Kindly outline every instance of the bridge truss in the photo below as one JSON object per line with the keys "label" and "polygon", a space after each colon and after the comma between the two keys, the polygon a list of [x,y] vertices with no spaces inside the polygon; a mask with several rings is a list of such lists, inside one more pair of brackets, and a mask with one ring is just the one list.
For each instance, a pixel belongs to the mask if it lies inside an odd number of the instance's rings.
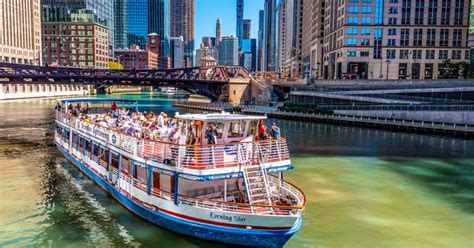
{"label": "bridge truss", "polygon": [[192,93],[202,94],[216,100],[219,94],[223,94],[228,83],[232,79],[251,79],[249,73],[244,67],[219,65],[219,66],[200,67],[169,69],[124,70],[95,69],[81,68],[57,67],[47,67],[28,65],[4,63],[0,63],[0,84],[75,84],[92,85],[98,89],[106,87],[118,85],[137,86],[161,86],[176,87]]}

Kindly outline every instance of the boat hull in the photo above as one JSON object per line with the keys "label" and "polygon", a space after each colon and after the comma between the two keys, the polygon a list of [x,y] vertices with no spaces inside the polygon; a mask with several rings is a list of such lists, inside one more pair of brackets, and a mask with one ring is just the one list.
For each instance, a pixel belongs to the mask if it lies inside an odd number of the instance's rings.
{"label": "boat hull", "polygon": [[202,239],[242,246],[282,247],[301,227],[302,220],[299,218],[294,226],[288,230],[263,230],[227,227],[208,224],[193,221],[171,215],[159,209],[155,211],[149,208],[144,207],[122,193],[112,184],[94,172],[87,166],[72,155],[58,144],[57,147],[65,157],[85,174],[108,192],[120,203],[137,215],[146,220],[159,226],[177,233]]}

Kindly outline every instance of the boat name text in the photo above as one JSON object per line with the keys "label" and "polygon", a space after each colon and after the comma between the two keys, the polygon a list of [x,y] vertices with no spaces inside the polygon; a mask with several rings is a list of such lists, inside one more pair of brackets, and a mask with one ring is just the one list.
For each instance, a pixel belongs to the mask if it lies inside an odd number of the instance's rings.
{"label": "boat name text", "polygon": [[222,214],[219,214],[211,212],[210,213],[210,218],[212,219],[216,219],[229,222],[229,223],[236,222],[245,222],[246,220],[246,218],[245,217]]}

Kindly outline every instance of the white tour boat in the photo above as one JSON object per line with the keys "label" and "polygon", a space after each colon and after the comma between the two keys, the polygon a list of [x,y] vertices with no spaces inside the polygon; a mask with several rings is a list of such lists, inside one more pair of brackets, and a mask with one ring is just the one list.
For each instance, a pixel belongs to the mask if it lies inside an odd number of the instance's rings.
{"label": "white tour boat", "polygon": [[[140,133],[124,131],[124,127],[114,126],[123,116],[116,115],[123,106],[136,110],[137,102],[115,99],[84,98],[60,100],[56,111],[55,142],[59,150],[77,167],[107,191],[119,202],[139,216],[155,224],[178,233],[195,237],[234,245],[282,247],[301,227],[306,198],[303,192],[295,186],[283,179],[283,173],[292,168],[286,139],[271,139],[259,140],[256,136],[258,128],[267,117],[241,115],[225,113],[211,114],[177,114],[173,120],[175,128],[166,128],[180,132],[177,141],[168,141],[155,138],[143,138]],[[213,139],[216,144],[208,144],[209,134],[206,130],[211,124],[214,128]],[[117,110],[111,115],[111,105],[117,106]],[[192,134],[192,145],[185,138]],[[156,132],[166,136],[165,128]],[[95,121],[102,118],[108,121],[105,123]]]}
{"label": "white tour boat", "polygon": [[161,93],[164,95],[169,96],[173,96],[177,94],[177,89],[174,87],[160,87]]}

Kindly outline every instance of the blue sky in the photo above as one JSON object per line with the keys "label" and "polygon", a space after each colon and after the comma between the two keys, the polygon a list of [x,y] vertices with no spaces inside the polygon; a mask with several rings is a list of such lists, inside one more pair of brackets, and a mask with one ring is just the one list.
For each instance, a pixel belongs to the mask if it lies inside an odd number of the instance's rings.
{"label": "blue sky", "polygon": [[[236,0],[195,0],[195,48],[199,47],[202,37],[207,36],[215,37],[215,25],[218,18],[220,17],[222,22],[222,36],[235,35],[236,15]],[[264,5],[264,0],[244,0],[244,19],[252,19],[252,38],[257,38],[258,28],[258,20],[259,10],[263,9]]]}

